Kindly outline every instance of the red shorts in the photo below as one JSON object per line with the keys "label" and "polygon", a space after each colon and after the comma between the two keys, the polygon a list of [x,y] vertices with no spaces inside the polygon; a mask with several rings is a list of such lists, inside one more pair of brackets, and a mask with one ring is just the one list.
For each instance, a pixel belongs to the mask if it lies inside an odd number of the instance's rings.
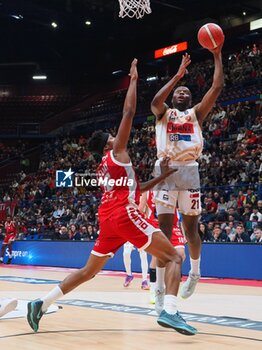
{"label": "red shorts", "polygon": [[8,244],[15,240],[16,236],[16,234],[12,233],[10,234],[6,234],[3,241],[3,244]]}
{"label": "red shorts", "polygon": [[142,212],[133,206],[129,205],[128,206],[116,208],[112,213],[110,217],[104,220],[103,217],[99,217],[100,225],[100,232],[97,240],[91,253],[98,256],[107,256],[105,255],[113,256],[118,249],[125,243],[128,241],[138,248],[143,249],[147,248],[151,242],[153,233],[160,230],[155,228],[151,220],[147,219]]}
{"label": "red shorts", "polygon": [[186,240],[180,229],[181,228],[174,227],[172,232],[172,236],[170,241],[172,245],[176,248],[184,248],[185,244],[186,244]]}
{"label": "red shorts", "polygon": [[[174,227],[172,231],[172,236],[170,241],[173,246],[176,247],[181,248],[179,247],[184,247],[186,243],[186,240],[179,227]],[[157,220],[152,220],[151,223],[155,228],[159,229],[158,222]]]}

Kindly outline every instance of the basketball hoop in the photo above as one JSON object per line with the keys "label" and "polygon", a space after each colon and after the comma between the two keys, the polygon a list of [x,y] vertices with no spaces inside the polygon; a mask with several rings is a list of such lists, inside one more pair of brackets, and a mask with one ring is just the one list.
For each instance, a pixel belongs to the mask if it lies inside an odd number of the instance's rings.
{"label": "basketball hoop", "polygon": [[143,17],[145,13],[148,14],[152,13],[150,6],[150,0],[119,0],[120,9],[119,13],[119,17],[123,18],[127,16],[131,18],[135,17],[139,19]]}

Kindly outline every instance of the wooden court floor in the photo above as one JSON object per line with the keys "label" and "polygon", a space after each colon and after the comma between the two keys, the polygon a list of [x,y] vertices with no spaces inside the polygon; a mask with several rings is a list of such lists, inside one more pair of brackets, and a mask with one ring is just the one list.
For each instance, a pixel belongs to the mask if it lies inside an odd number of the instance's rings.
{"label": "wooden court floor", "polygon": [[[135,278],[131,286],[127,288],[123,288],[123,276],[103,273],[88,283],[81,286],[76,290],[62,298],[59,305],[62,309],[44,316],[41,321],[39,333],[33,333],[24,317],[0,319],[0,349],[32,349],[36,350],[49,349],[109,349],[125,350],[142,349],[170,349],[204,350],[235,349],[239,350],[262,349],[262,291],[261,287],[199,283],[196,293],[188,300],[179,299],[179,308],[182,313],[198,315],[199,321],[187,321],[198,329],[199,333],[195,336],[187,337],[157,325],[153,310],[153,306],[149,304],[149,292],[140,290],[141,278]],[[55,281],[62,280],[69,272],[64,269],[26,268],[2,266],[0,268],[0,297],[15,297],[21,301],[35,299],[43,295],[55,286]],[[261,328],[257,330],[250,329],[256,322]],[[224,316],[229,320],[228,325],[222,325]],[[231,317],[233,321],[239,319],[232,328],[230,322]],[[211,322],[217,317],[217,325]],[[241,326],[237,325],[246,322]]]}

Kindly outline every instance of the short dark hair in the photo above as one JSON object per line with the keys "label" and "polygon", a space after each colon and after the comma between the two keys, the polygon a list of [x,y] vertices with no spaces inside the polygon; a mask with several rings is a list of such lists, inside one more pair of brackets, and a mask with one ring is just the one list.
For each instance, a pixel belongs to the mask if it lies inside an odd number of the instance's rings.
{"label": "short dark hair", "polygon": [[109,133],[106,133],[100,130],[95,132],[94,132],[90,139],[89,138],[88,144],[87,146],[89,151],[92,153],[98,154],[101,156],[103,156],[103,152],[104,148],[105,147],[109,137]]}

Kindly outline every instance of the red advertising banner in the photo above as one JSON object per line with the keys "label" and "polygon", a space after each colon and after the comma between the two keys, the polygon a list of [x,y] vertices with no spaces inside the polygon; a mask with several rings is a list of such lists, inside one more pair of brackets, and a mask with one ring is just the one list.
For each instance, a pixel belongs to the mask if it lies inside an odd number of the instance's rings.
{"label": "red advertising banner", "polygon": [[9,201],[7,202],[0,202],[0,221],[5,221],[7,216],[9,215],[13,217],[15,210],[15,209],[17,202],[15,201]]}
{"label": "red advertising banner", "polygon": [[155,59],[169,55],[182,51],[187,50],[188,45],[187,41],[184,42],[176,44],[163,48],[156,50],[155,49],[154,56]]}

